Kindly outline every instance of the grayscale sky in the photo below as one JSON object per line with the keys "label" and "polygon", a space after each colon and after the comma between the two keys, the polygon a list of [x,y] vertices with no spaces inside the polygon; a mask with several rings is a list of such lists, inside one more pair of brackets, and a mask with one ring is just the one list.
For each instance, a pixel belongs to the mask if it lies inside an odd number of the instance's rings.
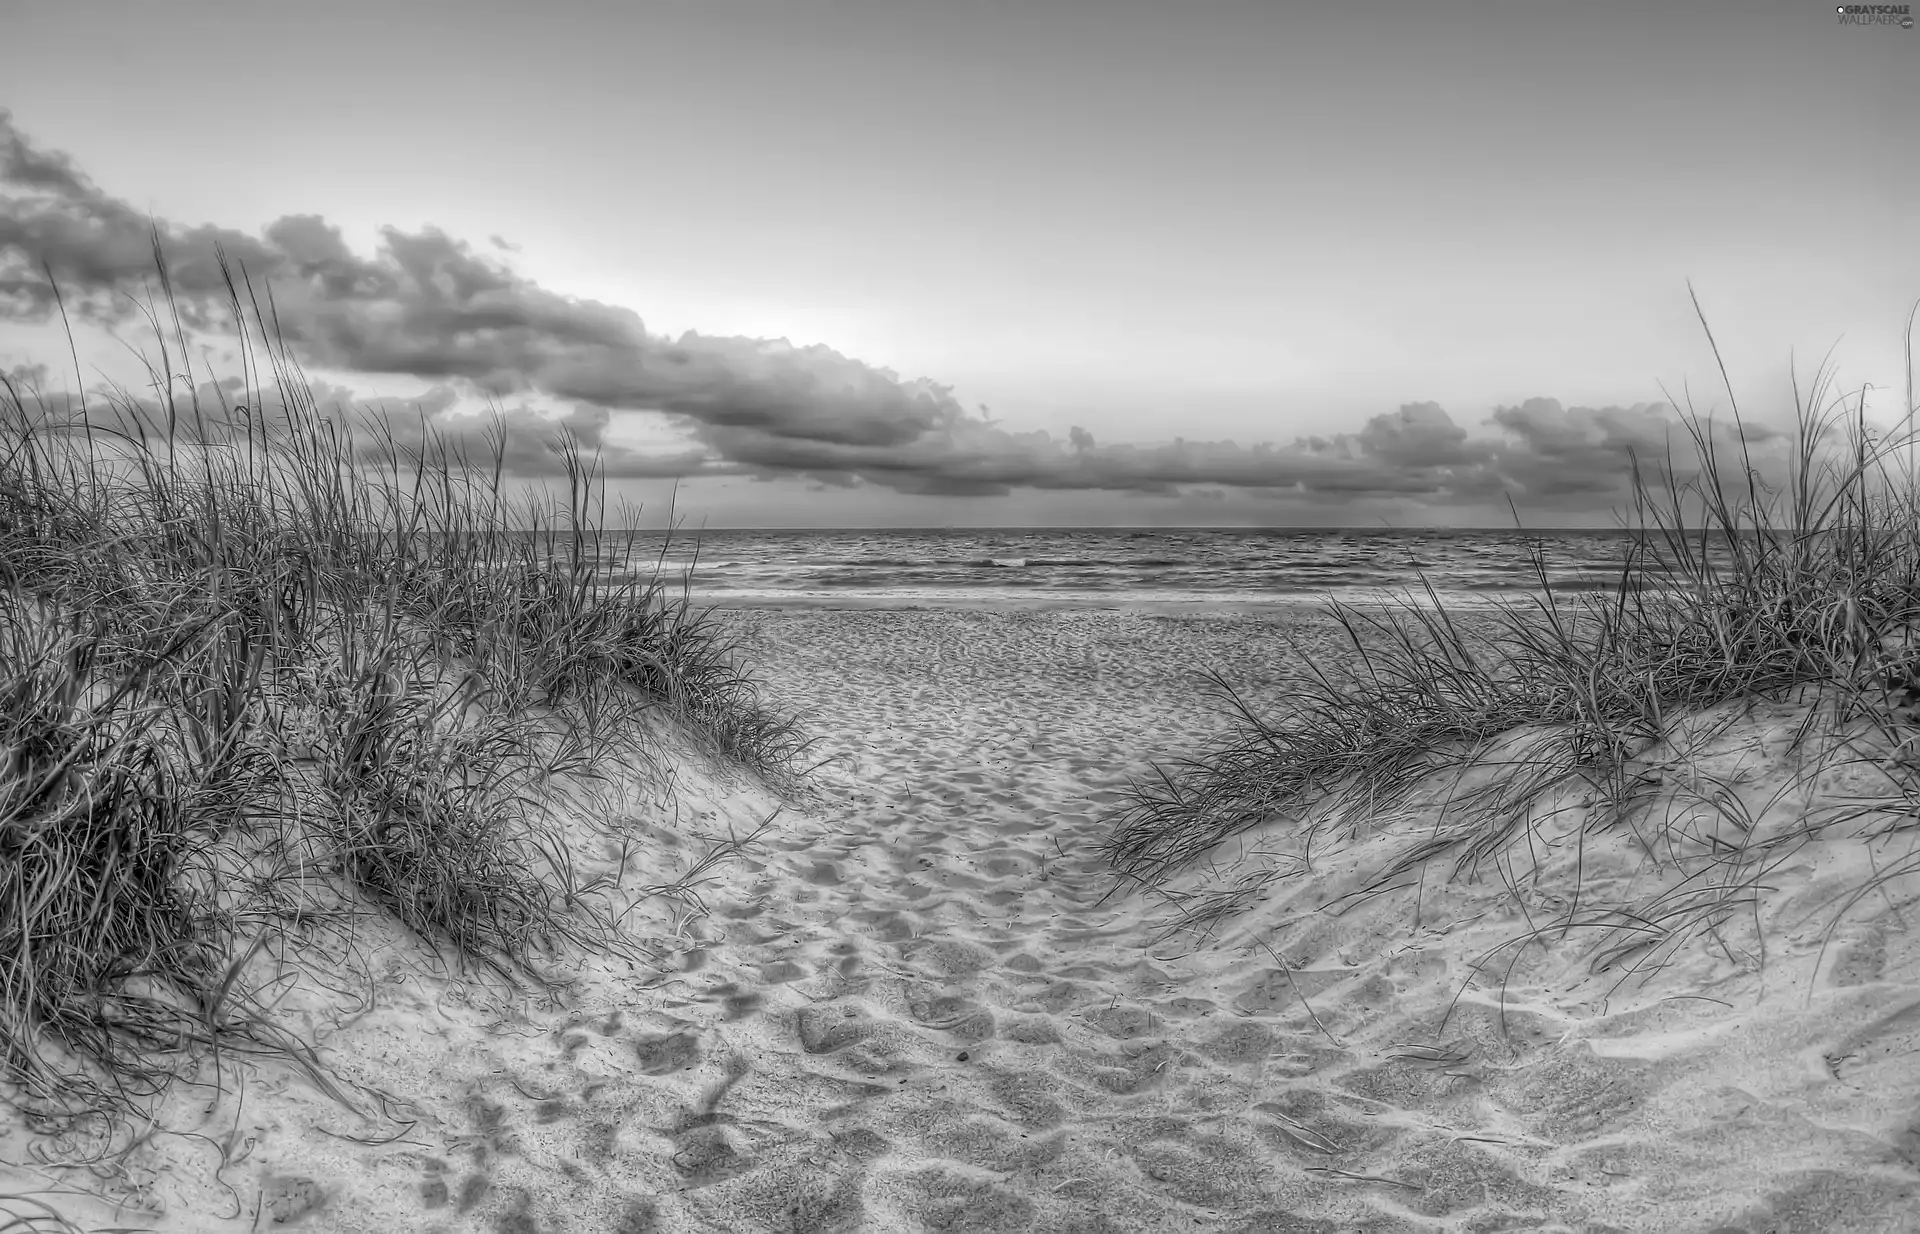
{"label": "grayscale sky", "polygon": [[60,390],[73,375],[42,267],[69,293],[87,382],[129,375],[107,326],[138,342],[126,295],[152,273],[148,225],[159,224],[178,294],[216,343],[223,292],[212,244],[273,285],[288,343],[327,398],[378,411],[423,407],[459,436],[489,399],[516,427],[509,468],[531,478],[553,469],[539,432],[561,422],[599,449],[614,488],[660,513],[675,482],[681,515],[713,525],[1504,524],[1509,496],[1532,526],[1607,524],[1631,446],[1655,450],[1678,425],[1663,401],[1689,387],[1702,411],[1727,403],[1688,292],[1692,281],[1747,412],[1763,420],[1790,407],[1789,355],[1807,376],[1826,352],[1884,420],[1904,410],[1903,333],[1920,280],[1920,30],[1840,25],[1834,3],[1169,0],[721,0],[603,3],[0,0],[7,47],[0,133],[0,365]]}

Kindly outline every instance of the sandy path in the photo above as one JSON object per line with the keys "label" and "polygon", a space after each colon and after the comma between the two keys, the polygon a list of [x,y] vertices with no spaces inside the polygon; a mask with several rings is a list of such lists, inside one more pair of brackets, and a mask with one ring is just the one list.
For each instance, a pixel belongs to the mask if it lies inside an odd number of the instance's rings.
{"label": "sandy path", "polygon": [[[741,984],[794,977],[767,1028],[756,1100],[745,1083],[728,1099],[796,1135],[823,1128],[840,1151],[788,1184],[825,1207],[790,1228],[1314,1231],[1490,1230],[1888,1231],[1920,1228],[1911,1131],[1920,1079],[1906,1025],[1920,1021],[1920,966],[1911,943],[1868,928],[1874,971],[1819,970],[1812,941],[1768,924],[1779,958],[1770,973],[1738,958],[1677,963],[1639,997],[1580,988],[1570,954],[1513,966],[1505,993],[1470,969],[1473,956],[1514,936],[1526,923],[1482,889],[1448,885],[1324,920],[1310,911],[1348,879],[1380,869],[1386,839],[1359,846],[1302,897],[1313,922],[1285,958],[1255,943],[1285,909],[1262,905],[1214,948],[1153,944],[1163,905],[1137,893],[1100,902],[1113,883],[1093,855],[1099,812],[1148,761],[1198,749],[1221,722],[1194,689],[1196,664],[1219,666],[1257,704],[1282,703],[1298,670],[1262,622],[1081,613],[783,612],[744,617],[775,689],[816,709],[845,801],[817,840],[799,839],[735,905],[723,964]],[[1736,782],[1778,776],[1781,722],[1749,721],[1691,760]],[[709,1188],[687,1200],[714,1228],[744,1228],[764,1218]],[[1640,862],[1595,845],[1583,877],[1598,883],[1639,878]],[[1845,1060],[1811,1073],[1805,1058],[1858,1059],[1864,1042],[1884,1089],[1868,1101]],[[1343,647],[1318,617],[1278,616],[1331,655]],[[1190,890],[1219,884],[1218,866],[1181,879]],[[1251,864],[1242,840],[1220,858],[1235,872]],[[1540,882],[1571,886],[1568,857]]]}
{"label": "sandy path", "polygon": [[[1221,722],[1196,689],[1196,664],[1219,666],[1261,702],[1281,695],[1292,672],[1260,619],[1176,620],[1088,613],[788,612],[741,614],[772,689],[813,711],[829,764],[819,776],[842,796],[827,835],[770,864],[741,915],[767,972],[810,975],[792,986],[797,1041],[767,1043],[794,1080],[768,1079],[767,1095],[792,1116],[800,1076],[862,1086],[854,1102],[836,1090],[792,1125],[816,1125],[860,1145],[872,1160],[842,1166],[863,1217],[845,1228],[1112,1230],[1216,1228],[1236,1211],[1262,1229],[1323,1228],[1282,1215],[1298,1188],[1271,1186],[1244,1115],[1262,1070],[1239,1022],[1208,1000],[1185,997],[1172,975],[1148,960],[1140,907],[1100,902],[1114,882],[1095,854],[1099,813],[1152,757],[1195,751]],[[1324,622],[1284,619],[1331,649]]]}

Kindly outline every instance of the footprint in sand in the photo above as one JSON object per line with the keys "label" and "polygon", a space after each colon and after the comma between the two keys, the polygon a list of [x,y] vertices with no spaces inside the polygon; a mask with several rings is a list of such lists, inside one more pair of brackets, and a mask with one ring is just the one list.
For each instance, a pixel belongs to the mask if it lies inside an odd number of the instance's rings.
{"label": "footprint in sand", "polygon": [[300,1176],[270,1175],[263,1182],[260,1199],[264,1211],[273,1226],[292,1226],[309,1224],[308,1219],[318,1217],[326,1208],[328,1199],[326,1191],[315,1179]]}
{"label": "footprint in sand", "polygon": [[634,1052],[643,1075],[660,1076],[686,1070],[697,1065],[702,1057],[698,1035],[691,1032],[680,1032],[664,1036],[645,1039],[634,1042]]}

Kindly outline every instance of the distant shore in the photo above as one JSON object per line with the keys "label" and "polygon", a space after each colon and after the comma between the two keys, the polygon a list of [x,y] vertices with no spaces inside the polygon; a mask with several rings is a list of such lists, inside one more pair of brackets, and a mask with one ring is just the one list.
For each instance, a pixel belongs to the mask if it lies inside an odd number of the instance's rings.
{"label": "distant shore", "polygon": [[[1242,596],[1183,599],[1137,598],[1112,594],[1053,596],[1035,594],[1012,596],[954,593],[890,594],[706,591],[696,587],[692,593],[694,606],[728,610],[967,611],[1009,613],[1032,612],[1073,612],[1158,615],[1195,618],[1272,616],[1290,619],[1306,613],[1326,613],[1330,599],[1355,608],[1379,608],[1428,603],[1418,592],[1331,595],[1298,593],[1258,599]],[[1490,612],[1504,605],[1530,603],[1525,595],[1475,597],[1465,602],[1447,596],[1447,607]]]}

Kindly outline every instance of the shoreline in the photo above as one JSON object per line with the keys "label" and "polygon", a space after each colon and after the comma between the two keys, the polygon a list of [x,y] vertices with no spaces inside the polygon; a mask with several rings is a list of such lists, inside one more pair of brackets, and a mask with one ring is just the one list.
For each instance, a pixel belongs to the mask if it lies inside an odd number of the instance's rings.
{"label": "shoreline", "polygon": [[[1135,613],[1164,616],[1288,616],[1304,611],[1325,612],[1330,599],[1361,610],[1396,609],[1406,605],[1396,596],[1305,594],[1269,598],[1225,599],[1218,598],[1178,599],[1084,596],[943,595],[799,593],[775,592],[703,593],[695,588],[691,593],[693,608],[729,610],[927,611]],[[1479,614],[1531,602],[1520,594],[1459,603],[1454,596],[1443,597],[1449,608]],[[1416,602],[1424,597],[1412,592],[1405,599]]]}

